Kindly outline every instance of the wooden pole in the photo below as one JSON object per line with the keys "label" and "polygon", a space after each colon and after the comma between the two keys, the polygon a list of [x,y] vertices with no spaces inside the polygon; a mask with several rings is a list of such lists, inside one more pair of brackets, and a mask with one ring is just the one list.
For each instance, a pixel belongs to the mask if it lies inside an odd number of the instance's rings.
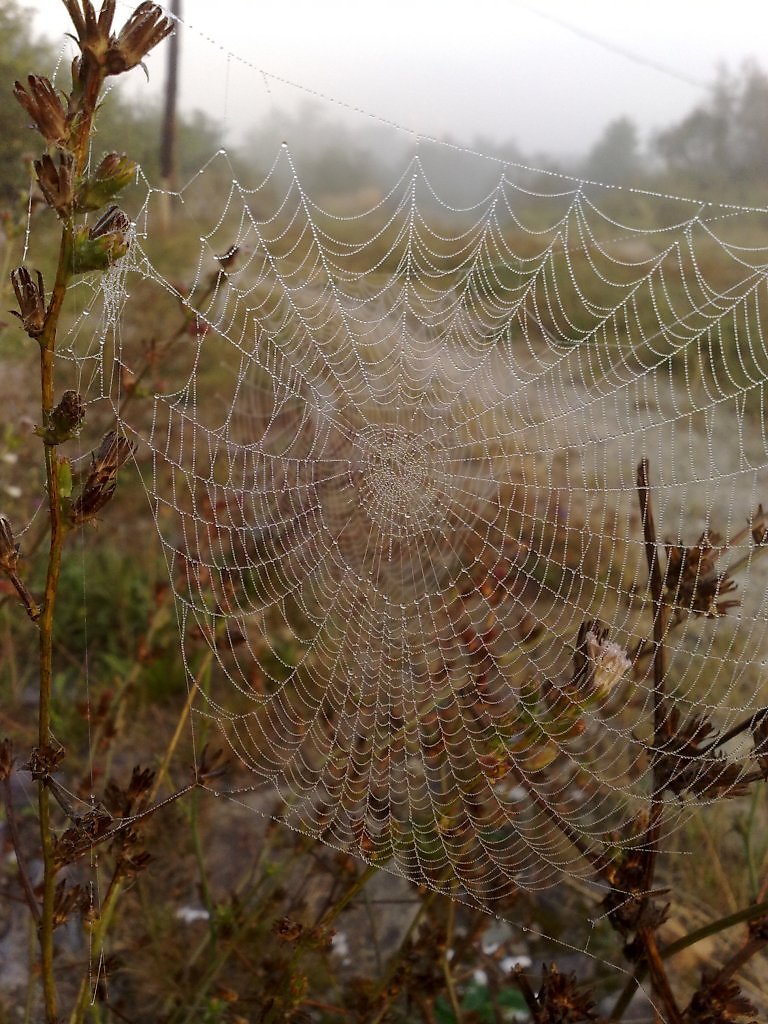
{"label": "wooden pole", "polygon": [[175,30],[169,40],[168,57],[160,147],[160,166],[163,191],[161,199],[161,218],[163,231],[167,231],[171,224],[173,199],[171,194],[177,190],[177,112],[179,61],[180,57],[181,0],[172,0],[170,10],[176,23]]}

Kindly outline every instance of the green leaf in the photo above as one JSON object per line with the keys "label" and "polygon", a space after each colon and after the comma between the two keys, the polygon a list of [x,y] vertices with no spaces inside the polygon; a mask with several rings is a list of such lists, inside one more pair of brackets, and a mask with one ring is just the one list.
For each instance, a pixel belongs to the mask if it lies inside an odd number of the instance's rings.
{"label": "green leaf", "polygon": [[57,468],[57,473],[60,497],[67,498],[71,497],[73,486],[73,480],[71,466],[69,459],[65,458],[59,458]]}
{"label": "green leaf", "polygon": [[[496,1024],[491,993],[487,985],[477,982],[471,982],[463,994],[461,1002],[461,1010],[474,1015],[474,1020],[481,1024]],[[516,1022],[522,1023],[530,1020],[530,1013],[520,992],[515,988],[505,988],[496,995],[496,1005],[502,1009],[502,1019],[512,1024]],[[456,1018],[450,1005],[445,997],[439,996],[435,1003],[435,1018],[438,1024],[456,1024]]]}

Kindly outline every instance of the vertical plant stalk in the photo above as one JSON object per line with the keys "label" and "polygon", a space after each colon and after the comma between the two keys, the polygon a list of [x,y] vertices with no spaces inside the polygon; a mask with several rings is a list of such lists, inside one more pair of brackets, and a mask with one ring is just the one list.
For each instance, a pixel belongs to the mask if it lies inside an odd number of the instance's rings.
{"label": "vertical plant stalk", "polygon": [[[123,887],[122,875],[119,870],[114,873],[105,897],[101,905],[99,915],[91,931],[90,938],[90,948],[98,951],[102,948],[119,898]],[[90,970],[88,970],[81,980],[75,1004],[69,1018],[69,1024],[81,1024],[91,1000]]]}
{"label": "vertical plant stalk", "polygon": [[12,791],[10,771],[2,780],[1,785],[6,809],[6,823],[16,860],[18,874],[28,907],[36,925],[40,923],[40,912],[35,894],[28,873],[19,835]]}
{"label": "vertical plant stalk", "polygon": [[419,904],[403,936],[397,949],[393,955],[381,980],[376,991],[376,996],[381,1004],[376,1016],[371,1020],[371,1024],[381,1024],[387,1015],[392,1001],[396,993],[391,984],[406,957],[417,928],[437,897],[437,891],[433,889],[428,891],[420,899]]}
{"label": "vertical plant stalk", "polygon": [[[659,561],[659,551],[649,485],[649,461],[645,457],[639,464],[637,472],[637,487],[653,608],[653,640],[654,644],[653,677],[654,751],[658,751],[664,742],[668,726],[665,699],[665,685],[667,664],[665,644],[668,614],[663,599],[664,582]],[[642,926],[637,931],[643,947],[653,989],[660,999],[671,1024],[682,1024],[682,1018],[664,968],[654,927]],[[644,891],[649,894],[652,890],[658,851],[659,828],[663,812],[663,802],[659,790],[656,767],[654,762],[650,815],[643,843],[644,855]]]}
{"label": "vertical plant stalk", "polygon": [[[666,960],[706,939],[719,934],[739,924],[757,920],[768,915],[768,901],[763,901],[744,908],[732,914],[709,923],[663,947],[660,952],[661,959]],[[619,1021],[628,1007],[636,989],[649,972],[646,963],[641,963],[627,982],[608,1018],[609,1021]],[[734,971],[741,965],[737,964]]]}
{"label": "vertical plant stalk", "polygon": [[446,984],[446,988],[456,1024],[463,1024],[464,1018],[461,1007],[461,1003],[454,978],[451,969],[451,962],[449,958],[452,951],[455,926],[455,910],[454,893],[452,893],[448,904],[448,915],[445,946],[441,958],[441,967]]}
{"label": "vertical plant stalk", "polygon": [[[50,538],[39,627],[38,747],[31,760],[47,765],[57,763],[51,729],[55,611],[65,537],[70,526],[96,514],[114,491],[114,475],[120,463],[118,445],[112,455],[111,475],[101,466],[101,491],[90,495],[91,505],[81,507],[79,521],[62,509],[64,465],[57,455],[57,446],[73,436],[73,424],[82,422],[82,414],[69,421],[66,429],[55,413],[55,365],[58,330],[71,276],[76,273],[103,272],[127,251],[129,219],[111,201],[129,180],[134,165],[115,154],[106,156],[90,179],[86,175],[94,119],[105,79],[137,67],[149,51],[172,31],[173,25],[158,5],[142,2],[117,35],[112,30],[116,0],[102,0],[98,16],[91,0],[62,0],[72,22],[80,54],[72,63],[72,88],[64,98],[47,78],[29,74],[25,84],[17,81],[12,92],[46,142],[46,152],[34,165],[43,199],[62,224],[54,286],[46,308],[42,274],[37,270],[35,281],[26,266],[16,269],[11,276],[19,307],[17,315],[29,337],[36,339],[40,348],[41,435],[43,441]],[[42,902],[39,921],[40,971],[47,1024],[58,1022],[58,1002],[54,972],[54,925],[57,865],[55,860],[50,798],[50,771],[47,767],[37,773],[39,821],[43,867]],[[76,227],[75,215],[108,207],[90,230]],[[25,600],[27,612],[36,619],[37,608]]]}
{"label": "vertical plant stalk", "polygon": [[[53,636],[55,605],[60,573],[65,528],[62,515],[58,465],[55,446],[44,440],[44,451],[50,530],[50,542],[42,609],[39,620],[39,659],[38,746],[44,749],[51,741],[50,723],[53,676]],[[41,958],[41,974],[47,1021],[51,1024],[58,1018],[57,998],[54,975],[53,922],[56,875],[53,853],[53,836],[51,828],[49,791],[45,777],[38,782],[39,819],[43,865],[43,894],[39,935]],[[43,332],[40,338],[42,423],[46,424],[54,406],[54,368],[57,326],[66,294],[71,255],[72,221],[63,226],[56,278]]]}
{"label": "vertical plant stalk", "polygon": [[[51,741],[51,708],[53,677],[53,635],[56,604],[66,526],[62,513],[58,458],[55,444],[48,438],[43,438],[50,539],[44,594],[39,623],[39,662],[38,745],[44,749]],[[40,927],[41,974],[47,1022],[54,1024],[58,1017],[58,1004],[54,974],[54,905],[56,882],[56,867],[54,862],[49,793],[46,778],[41,778],[38,791],[39,820],[43,865],[43,894]],[[72,213],[63,221],[55,281],[40,338],[41,423],[45,427],[54,408],[56,347],[58,326],[73,266],[74,219]],[[87,87],[81,98],[79,127],[73,142],[73,168],[75,179],[84,173],[87,161],[88,149],[96,108],[104,77],[100,69],[90,75]]]}
{"label": "vertical plant stalk", "polygon": [[[51,707],[53,680],[53,635],[56,603],[66,528],[62,512],[58,461],[55,443],[43,438],[50,539],[44,594],[39,623],[39,660],[38,745],[43,749],[51,743]],[[58,1010],[54,971],[54,949],[53,945],[56,868],[54,864],[49,792],[46,779],[39,780],[38,799],[43,869],[43,894],[40,927],[41,973],[47,1021],[51,1024],[57,1020]],[[55,281],[42,332],[40,336],[41,424],[47,424],[54,407],[56,342],[59,320],[66,296],[72,268],[74,224],[71,214],[63,223]],[[96,105],[103,80],[101,76],[92,76],[99,79],[83,109],[81,127],[75,151],[75,175],[81,175],[86,165],[87,151]]]}
{"label": "vertical plant stalk", "polygon": [[646,457],[639,465],[637,472],[637,486],[649,578],[649,586],[653,603],[654,681],[653,705],[654,715],[654,741],[657,746],[663,739],[666,723],[664,703],[666,667],[666,654],[665,643],[667,627],[667,617],[666,608],[663,602],[663,580],[659,560],[658,545],[649,484],[649,462]]}

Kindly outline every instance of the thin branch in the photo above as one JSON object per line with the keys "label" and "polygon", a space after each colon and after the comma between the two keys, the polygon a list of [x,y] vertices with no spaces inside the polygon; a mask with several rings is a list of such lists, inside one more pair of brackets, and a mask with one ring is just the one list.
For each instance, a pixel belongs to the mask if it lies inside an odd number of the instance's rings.
{"label": "thin branch", "polygon": [[[768,900],[764,900],[725,917],[716,920],[663,947],[659,952],[662,961],[669,959],[678,953],[710,937],[737,925],[768,915]],[[647,965],[643,962],[628,980],[607,1020],[620,1020],[636,989],[648,973]]]}
{"label": "thin branch", "polygon": [[16,573],[10,572],[8,576],[18,595],[26,613],[33,622],[37,623],[40,616],[41,610],[24,583]]}
{"label": "thin branch", "polygon": [[27,870],[19,835],[12,793],[11,778],[9,774],[2,779],[2,786],[6,810],[6,821],[16,860],[19,877],[26,901],[36,925],[40,924],[41,917],[40,910]]}
{"label": "thin branch", "polygon": [[738,924],[750,921],[768,915],[768,900],[760,903],[753,904],[741,910],[709,923],[668,945],[663,948],[661,952],[662,959],[666,959],[703,940],[728,929]]}
{"label": "thin branch", "polygon": [[700,749],[700,754],[704,754],[723,745],[736,737],[748,729],[752,728],[768,715],[768,707],[764,707],[756,711],[750,716],[739,723],[726,732],[716,738],[707,745]]}
{"label": "thin branch", "polygon": [[584,839],[569,823],[564,816],[559,814],[555,802],[551,803],[540,794],[521,771],[513,769],[513,773],[518,782],[526,791],[532,801],[545,815],[557,830],[561,832],[591,866],[598,876],[610,883],[610,876],[609,872],[610,860],[605,854],[598,854],[588,846]]}
{"label": "thin branch", "polygon": [[731,956],[712,979],[707,982],[713,989],[729,980],[738,971],[757,953],[768,944],[768,935],[750,934],[738,949]]}
{"label": "thin branch", "polygon": [[638,935],[643,944],[649,973],[654,991],[662,1003],[670,1024],[683,1024],[683,1016],[676,1002],[666,971],[664,967],[654,928],[643,928],[639,930]]}
{"label": "thin branch", "polygon": [[654,654],[654,731],[655,743],[657,747],[661,744],[666,726],[663,701],[665,693],[666,659],[665,643],[667,620],[667,610],[663,601],[663,580],[660,567],[657,538],[649,485],[649,463],[647,457],[639,464],[637,472],[637,486],[649,576],[649,586],[654,607],[653,628]]}
{"label": "thin branch", "polygon": [[463,1024],[464,1019],[455,981],[451,972],[451,963],[449,959],[453,941],[455,924],[455,903],[451,897],[448,904],[448,916],[445,948],[441,957],[441,967],[456,1024]]}
{"label": "thin branch", "polygon": [[517,986],[534,1018],[534,1020],[540,1008],[538,1001],[529,981],[524,969],[518,965],[515,969],[512,979]]}
{"label": "thin branch", "polygon": [[[649,576],[649,584],[653,605],[653,634],[654,648],[653,677],[654,748],[658,750],[663,745],[668,727],[665,704],[665,685],[667,668],[665,642],[667,629],[668,611],[663,600],[664,583],[660,566],[658,544],[649,483],[649,460],[645,457],[637,468],[637,489]],[[642,927],[636,933],[643,946],[654,991],[659,997],[672,1024],[682,1024],[682,1015],[678,1007],[662,962],[654,928]],[[663,802],[660,795],[657,765],[654,761],[653,769],[654,781],[648,825],[643,846],[645,906],[650,898],[655,872],[660,823],[663,815]]]}

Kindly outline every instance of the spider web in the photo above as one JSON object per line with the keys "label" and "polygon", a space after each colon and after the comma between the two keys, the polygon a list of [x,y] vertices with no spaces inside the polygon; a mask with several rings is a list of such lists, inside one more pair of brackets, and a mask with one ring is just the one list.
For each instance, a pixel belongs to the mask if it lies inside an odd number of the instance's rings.
{"label": "spider web", "polygon": [[[182,651],[196,713],[217,724],[249,781],[236,790],[279,794],[285,824],[417,882],[502,914],[508,897],[570,878],[593,879],[595,858],[635,847],[652,788],[653,732],[652,615],[635,477],[640,459],[649,458],[657,522],[663,539],[693,545],[703,532],[738,536],[728,553],[739,566],[739,611],[717,621],[679,605],[670,634],[669,696],[679,716],[710,715],[721,732],[760,707],[768,607],[754,524],[765,486],[766,271],[765,212],[642,193],[622,193],[619,220],[614,189],[461,154],[494,171],[494,186],[469,206],[451,205],[437,190],[419,151],[385,195],[352,214],[326,210],[305,191],[287,145],[263,180],[250,187],[237,180],[223,150],[179,193],[199,239],[195,280],[183,288],[157,269],[149,251],[164,195],[148,183],[131,256],[106,279],[96,336],[77,323],[68,353],[152,461],[146,485],[177,600]],[[154,394],[149,421],[126,401],[142,372],[140,351],[127,340],[125,324],[166,302],[183,309],[188,329],[165,349],[167,387]],[[665,827],[673,832],[690,804],[684,794],[667,808]],[[728,753],[747,764],[755,753],[748,738]],[[211,209],[210,178],[230,184]],[[214,670],[200,670],[202,645]]]}

